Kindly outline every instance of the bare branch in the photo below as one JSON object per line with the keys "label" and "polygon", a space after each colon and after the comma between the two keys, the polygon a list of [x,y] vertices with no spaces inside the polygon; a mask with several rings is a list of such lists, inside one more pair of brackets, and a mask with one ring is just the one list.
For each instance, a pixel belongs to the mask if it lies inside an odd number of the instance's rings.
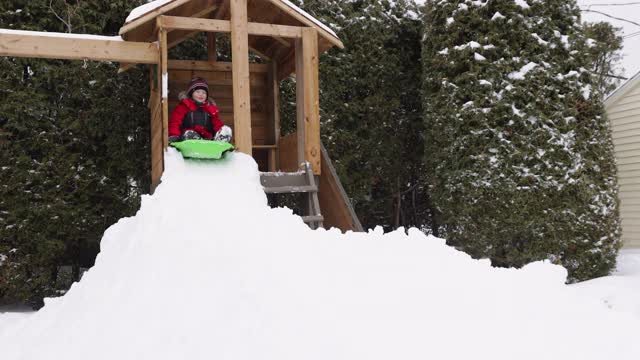
{"label": "bare branch", "polygon": [[610,3],[592,4],[585,5],[590,7],[593,6],[625,6],[640,5],[640,2],[629,2],[627,3]]}
{"label": "bare branch", "polygon": [[600,11],[587,9],[581,9],[583,8],[579,9],[584,12],[591,12],[600,14],[613,19],[621,21],[630,23],[635,25],[640,26],[640,23],[626,19],[621,18],[610,15],[606,13]]}
{"label": "bare branch", "polygon": [[[68,20],[69,21],[66,21],[60,16],[58,14],[52,6],[53,0],[50,0],[49,7],[53,14],[62,22],[67,26],[68,32],[68,33],[72,33],[72,27],[71,22],[69,16],[69,12],[67,12]],[[65,3],[66,5],[66,0]]]}
{"label": "bare branch", "polygon": [[603,74],[603,76],[611,78],[614,78],[624,80],[628,80],[628,78],[616,75],[610,74]]}

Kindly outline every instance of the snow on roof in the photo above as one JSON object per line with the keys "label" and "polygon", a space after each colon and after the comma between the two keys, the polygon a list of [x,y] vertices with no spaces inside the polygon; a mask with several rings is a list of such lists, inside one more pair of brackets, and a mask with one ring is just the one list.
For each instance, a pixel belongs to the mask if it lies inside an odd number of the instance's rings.
{"label": "snow on roof", "polygon": [[[175,0],[156,0],[150,2],[146,4],[133,9],[125,21],[125,24],[133,21],[142,16]],[[337,34],[330,28],[288,0],[277,0],[284,4],[297,12],[333,36],[338,38]]]}
{"label": "snow on roof", "polygon": [[170,2],[175,0],[156,0],[147,3],[136,8],[132,10],[128,17],[126,18],[125,23],[128,23],[154,10]]}
{"label": "snow on roof", "polygon": [[51,32],[31,31],[16,30],[4,29],[0,29],[0,34],[15,35],[23,35],[42,36],[56,38],[84,39],[93,40],[124,41],[120,36],[105,36],[86,34],[64,33]]}
{"label": "snow on roof", "polygon": [[317,19],[313,17],[309,14],[288,0],[280,0],[280,1],[293,9],[313,22],[324,30],[331,34],[337,38],[338,37],[336,33],[334,31],[324,24]]}

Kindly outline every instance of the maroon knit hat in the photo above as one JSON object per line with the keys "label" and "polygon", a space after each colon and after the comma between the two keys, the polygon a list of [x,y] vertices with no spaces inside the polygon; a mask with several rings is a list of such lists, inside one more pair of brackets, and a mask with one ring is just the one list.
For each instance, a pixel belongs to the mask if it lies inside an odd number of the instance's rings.
{"label": "maroon knit hat", "polygon": [[196,77],[191,80],[188,87],[187,92],[188,96],[191,97],[193,92],[198,89],[201,89],[206,91],[208,96],[209,90],[208,83],[206,79],[200,77]]}

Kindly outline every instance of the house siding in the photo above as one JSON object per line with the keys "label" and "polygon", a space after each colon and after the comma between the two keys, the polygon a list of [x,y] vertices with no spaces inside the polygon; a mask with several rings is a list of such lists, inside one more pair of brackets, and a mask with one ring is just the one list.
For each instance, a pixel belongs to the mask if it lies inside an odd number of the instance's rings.
{"label": "house siding", "polygon": [[640,79],[634,78],[632,83],[627,84],[627,87],[622,94],[618,94],[614,99],[609,98],[605,102],[608,118],[611,125],[612,135],[618,168],[618,180],[620,188],[619,197],[621,202],[620,207],[622,226],[622,239],[626,248],[640,248]]}

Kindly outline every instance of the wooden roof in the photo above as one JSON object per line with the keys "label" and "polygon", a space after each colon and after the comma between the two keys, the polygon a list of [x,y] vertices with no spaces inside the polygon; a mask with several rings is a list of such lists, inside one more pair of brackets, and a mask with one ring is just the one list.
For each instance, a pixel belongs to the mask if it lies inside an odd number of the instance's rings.
{"label": "wooden roof", "polygon": [[[158,7],[148,6],[148,10],[123,25],[119,33],[125,41],[152,42],[157,40],[157,35],[155,31],[156,18],[161,15],[226,20],[230,20],[229,5],[229,0],[166,0],[158,3]],[[334,46],[344,48],[343,44],[333,31],[319,21],[286,0],[248,0],[248,18],[250,22],[309,27],[317,29],[319,36],[319,48],[320,54]],[[268,59],[286,56],[294,48],[293,39],[276,38],[261,36],[249,36],[249,46],[255,53]],[[168,39],[169,49],[197,33],[198,32],[177,30],[169,32]]]}

